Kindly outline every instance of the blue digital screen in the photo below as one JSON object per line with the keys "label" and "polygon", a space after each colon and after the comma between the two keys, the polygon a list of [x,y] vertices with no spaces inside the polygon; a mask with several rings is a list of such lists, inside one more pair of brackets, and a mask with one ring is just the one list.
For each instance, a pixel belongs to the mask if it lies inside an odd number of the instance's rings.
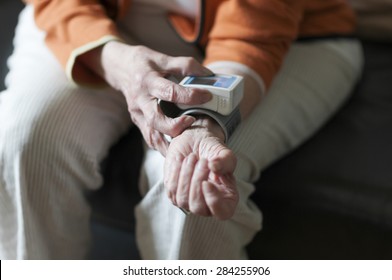
{"label": "blue digital screen", "polygon": [[207,85],[217,87],[226,88],[230,88],[236,79],[236,77],[230,76],[221,77],[217,77],[211,76],[213,77],[192,77],[187,80],[185,84],[200,85]]}

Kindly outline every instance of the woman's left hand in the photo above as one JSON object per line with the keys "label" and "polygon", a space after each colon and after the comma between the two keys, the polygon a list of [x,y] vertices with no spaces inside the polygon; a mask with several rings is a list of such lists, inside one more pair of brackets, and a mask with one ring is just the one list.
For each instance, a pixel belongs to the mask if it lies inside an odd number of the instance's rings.
{"label": "woman's left hand", "polygon": [[224,220],[232,217],[238,203],[239,197],[235,179],[233,174],[236,166],[236,158],[234,154],[224,143],[224,137],[223,132],[219,125],[207,117],[198,120],[189,128],[180,135],[173,139],[168,149],[165,161],[164,176],[164,182],[169,197],[173,204],[194,214],[204,216],[213,216],[219,219]]}

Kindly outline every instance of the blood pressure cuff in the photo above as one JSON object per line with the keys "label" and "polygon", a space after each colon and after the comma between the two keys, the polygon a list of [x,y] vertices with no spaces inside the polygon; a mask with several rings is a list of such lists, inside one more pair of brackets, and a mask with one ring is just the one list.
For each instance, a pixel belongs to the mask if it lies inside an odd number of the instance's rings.
{"label": "blood pressure cuff", "polygon": [[167,116],[173,118],[177,117],[181,115],[192,115],[190,116],[206,115],[210,117],[216,121],[222,128],[224,132],[225,136],[225,143],[227,143],[234,132],[236,128],[241,122],[241,117],[238,105],[229,115],[223,115],[208,109],[200,108],[193,108],[182,110],[172,103],[160,100],[158,103],[163,113]]}
{"label": "blood pressure cuff", "polygon": [[213,111],[207,109],[199,108],[194,108],[183,111],[181,115],[189,115],[193,116],[202,115],[206,115],[210,117],[216,121],[222,128],[224,132],[225,136],[225,143],[228,143],[229,140],[237,127],[240,123],[241,122],[241,118],[239,109],[239,105],[228,115],[223,115]]}

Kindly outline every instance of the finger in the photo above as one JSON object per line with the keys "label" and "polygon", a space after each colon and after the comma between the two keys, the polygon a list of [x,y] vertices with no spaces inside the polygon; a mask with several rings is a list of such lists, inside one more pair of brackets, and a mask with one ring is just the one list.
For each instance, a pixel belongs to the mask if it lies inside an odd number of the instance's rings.
{"label": "finger", "polygon": [[237,189],[236,190],[235,180],[230,180],[226,179],[225,182],[225,186],[213,184],[213,183],[205,181],[202,184],[202,188],[205,200],[211,214],[217,218],[221,220],[225,220],[230,218],[233,216],[238,203],[239,197]]}
{"label": "finger", "polygon": [[175,137],[182,133],[183,131],[194,123],[196,119],[191,116],[181,116],[176,118],[172,118],[168,117],[163,114],[162,110],[155,99],[152,99],[148,104],[144,106],[144,114],[147,122],[149,126],[153,129],[157,130],[162,133],[170,136]]}
{"label": "finger", "polygon": [[217,156],[210,160],[209,165],[210,170],[216,173],[223,174],[230,174],[234,172],[236,167],[237,161],[237,159],[233,151],[227,148],[225,148],[220,151],[219,152]]}
{"label": "finger", "polygon": [[170,155],[165,159],[164,172],[164,184],[167,191],[168,196],[174,205],[177,205],[176,197],[179,175],[181,170],[182,162],[184,161],[185,157],[181,154],[177,154],[174,156]]}
{"label": "finger", "polygon": [[194,76],[211,76],[215,74],[209,69],[200,64],[195,58],[191,57],[168,57],[168,59],[163,62],[167,63],[165,65],[161,65],[162,69],[168,70],[171,74],[175,74],[183,76],[191,75]]}
{"label": "finger", "polygon": [[237,187],[236,180],[233,174],[225,175],[221,175],[211,172],[210,173],[209,179],[208,181],[214,184],[215,187],[224,197],[229,198],[237,196],[239,196],[238,193]]}
{"label": "finger", "polygon": [[211,214],[207,205],[205,201],[204,196],[202,190],[202,182],[208,179],[209,173],[208,164],[206,159],[202,158],[197,162],[190,185],[189,209],[192,213],[203,216],[210,216]]}
{"label": "finger", "polygon": [[181,86],[173,82],[162,77],[150,75],[148,83],[148,91],[153,97],[174,103],[179,104],[196,105],[205,103],[211,100],[212,96],[210,92],[206,90],[198,88],[189,88]]}
{"label": "finger", "polygon": [[197,157],[194,153],[190,153],[185,159],[182,164],[181,170],[179,176],[177,191],[176,196],[177,206],[178,206],[186,210],[189,210],[189,194],[191,181],[197,161]]}
{"label": "finger", "polygon": [[159,131],[153,130],[151,136],[153,148],[160,152],[165,158],[167,151],[169,144],[169,143],[165,137]]}
{"label": "finger", "polygon": [[155,118],[150,116],[148,118],[148,122],[150,127],[164,134],[168,135],[172,137],[175,137],[181,134],[184,130],[188,128],[196,121],[196,117],[186,115],[178,117],[173,119],[162,115],[162,114],[159,113],[155,115]]}
{"label": "finger", "polygon": [[139,124],[139,128],[142,134],[145,141],[150,148],[157,150],[164,156],[165,156],[169,145],[169,143],[159,131],[152,129],[147,125],[145,121],[141,121]]}

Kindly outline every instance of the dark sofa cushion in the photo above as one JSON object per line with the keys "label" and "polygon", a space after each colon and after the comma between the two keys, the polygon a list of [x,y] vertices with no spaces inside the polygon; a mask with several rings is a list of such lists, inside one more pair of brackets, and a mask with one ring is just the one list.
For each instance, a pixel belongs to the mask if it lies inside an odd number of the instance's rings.
{"label": "dark sofa cushion", "polygon": [[322,209],[358,219],[392,229],[392,87],[392,45],[364,42],[365,68],[362,79],[358,85],[352,97],[331,121],[309,141],[293,153],[270,168],[262,175],[255,198],[259,203],[261,208],[266,197],[275,196],[289,200],[293,203]]}
{"label": "dark sofa cushion", "polygon": [[257,189],[253,199],[264,212],[264,228],[250,245],[248,251],[251,258],[256,259],[392,259],[392,229],[391,225],[392,211],[392,145],[392,66],[392,45],[368,42],[364,42],[365,60],[365,70],[362,78],[351,98],[331,121],[312,138],[292,153],[279,161],[264,172],[257,184]]}

